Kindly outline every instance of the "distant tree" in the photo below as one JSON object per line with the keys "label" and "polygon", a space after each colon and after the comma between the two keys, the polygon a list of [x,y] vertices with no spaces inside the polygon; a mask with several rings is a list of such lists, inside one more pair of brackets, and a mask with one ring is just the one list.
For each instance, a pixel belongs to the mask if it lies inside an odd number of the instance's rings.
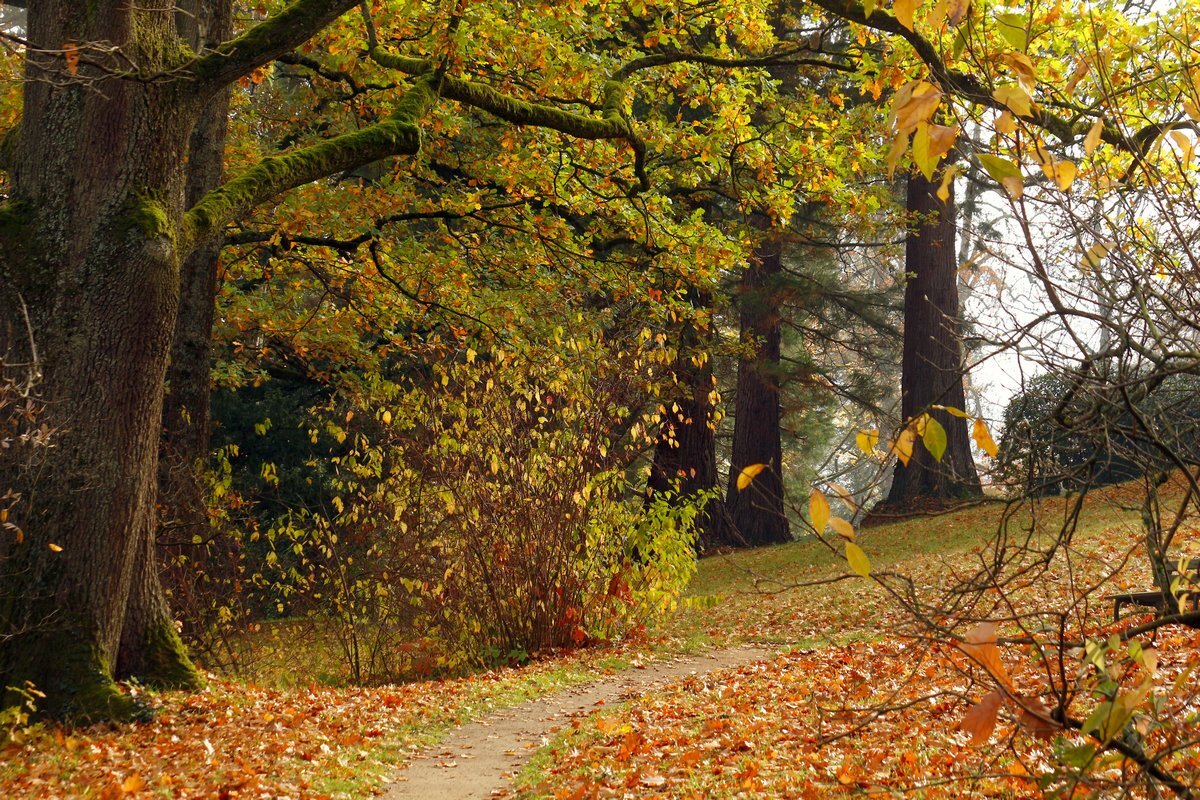
{"label": "distant tree", "polygon": [[926,447],[915,446],[907,464],[898,460],[886,505],[890,508],[902,508],[924,498],[941,501],[981,495],[981,488],[973,459],[966,419],[931,407],[938,405],[964,410],[965,402],[961,312],[959,307],[955,207],[952,182],[946,185],[950,195],[944,203],[937,195],[938,185],[919,174],[912,174],[907,181],[906,211],[909,218],[905,249],[906,280],[904,301],[901,406],[901,418],[906,421],[928,412],[946,431],[946,449],[939,462]]}

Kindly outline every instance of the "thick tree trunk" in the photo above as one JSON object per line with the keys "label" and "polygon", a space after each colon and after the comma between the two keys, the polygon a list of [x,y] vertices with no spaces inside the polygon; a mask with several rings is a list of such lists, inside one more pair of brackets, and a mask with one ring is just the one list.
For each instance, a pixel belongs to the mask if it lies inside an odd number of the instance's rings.
{"label": "thick tree trunk", "polygon": [[[23,498],[20,516],[25,541],[8,545],[4,553],[16,567],[16,579],[5,582],[0,621],[6,635],[0,655],[0,686],[19,686],[30,680],[46,695],[43,710],[82,719],[128,716],[135,707],[115,686],[112,676],[138,562],[146,558],[153,526],[163,379],[177,307],[179,278],[176,239],[183,210],[185,146],[196,115],[172,84],[110,79],[87,65],[70,68],[59,53],[61,42],[108,42],[144,70],[169,69],[187,56],[165,44],[175,40],[169,0],[143,0],[136,9],[123,2],[98,2],[84,15],[67,0],[48,0],[30,9],[29,39],[46,51],[29,50],[21,135],[13,167],[13,198],[5,208],[3,267],[9,292],[19,292],[29,309],[43,374],[44,422],[55,432],[53,446],[43,450],[36,462],[4,466]],[[182,651],[173,626],[155,633],[156,647]],[[114,58],[110,67],[124,69],[128,62]]]}
{"label": "thick tree trunk", "polygon": [[941,411],[930,411],[932,403],[961,409],[965,406],[962,343],[955,238],[956,225],[954,196],[944,203],[936,196],[937,185],[920,175],[910,176],[907,189],[907,208],[910,217],[905,256],[908,276],[905,292],[902,367],[902,416],[906,420],[927,411],[947,430],[947,448],[940,463],[918,442],[907,466],[897,461],[893,483],[885,505],[900,509],[922,499],[947,500],[981,495],[981,490],[970,447],[966,420]]}
{"label": "thick tree trunk", "polygon": [[655,449],[651,471],[647,485],[648,499],[659,493],[674,491],[679,499],[687,500],[702,491],[710,494],[695,522],[697,533],[697,549],[702,552],[720,546],[735,546],[745,544],[732,526],[720,492],[716,453],[714,407],[715,384],[707,350],[701,346],[705,338],[689,323],[683,332],[675,372],[676,386],[683,391],[665,405],[665,412]]}
{"label": "thick tree trunk", "polygon": [[[786,513],[782,471],[781,417],[779,376],[781,340],[778,282],[782,272],[782,249],[779,240],[766,238],[743,273],[737,297],[742,347],[754,347],[753,353],[739,357],[733,441],[726,505],[731,521],[747,544],[754,546],[791,541]],[[745,490],[739,491],[736,483],[741,469],[754,463],[767,465]]]}
{"label": "thick tree trunk", "polygon": [[[151,684],[172,689],[196,686],[200,677],[183,650],[163,639],[163,632],[176,626],[161,581],[163,547],[173,543],[189,545],[194,535],[206,536],[208,526],[206,495],[200,467],[208,453],[210,437],[210,355],[218,260],[222,241],[219,236],[198,246],[181,265],[179,306],[168,367],[158,474],[158,513],[153,540],[148,543],[147,557],[138,561],[116,668],[118,677],[134,675]],[[185,202],[189,208],[222,182],[230,91],[226,89],[203,109],[189,140]],[[227,40],[232,32],[231,0],[191,0],[176,11],[176,25],[181,38],[198,51],[210,49]],[[176,572],[181,581],[194,574],[194,567]]]}

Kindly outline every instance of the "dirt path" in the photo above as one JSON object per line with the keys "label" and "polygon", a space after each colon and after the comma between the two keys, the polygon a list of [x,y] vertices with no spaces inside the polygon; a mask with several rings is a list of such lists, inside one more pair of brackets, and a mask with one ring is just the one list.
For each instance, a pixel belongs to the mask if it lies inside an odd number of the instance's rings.
{"label": "dirt path", "polygon": [[552,733],[575,717],[589,714],[601,705],[611,704],[690,675],[737,667],[772,655],[773,651],[754,647],[745,647],[716,651],[703,655],[650,664],[643,668],[630,669],[606,679],[566,690],[498,712],[454,730],[438,745],[414,756],[398,773],[384,795],[387,800],[463,800],[504,797],[510,792],[513,777],[539,747],[547,742]]}

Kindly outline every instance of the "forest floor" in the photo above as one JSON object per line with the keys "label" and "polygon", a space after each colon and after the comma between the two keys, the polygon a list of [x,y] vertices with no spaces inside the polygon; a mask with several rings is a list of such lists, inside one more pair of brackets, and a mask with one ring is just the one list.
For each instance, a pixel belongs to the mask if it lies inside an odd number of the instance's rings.
{"label": "forest floor", "polygon": [[[1053,763],[1047,744],[1011,735],[1018,727],[1004,715],[990,746],[970,747],[957,725],[980,691],[965,678],[961,655],[948,643],[900,636],[894,601],[875,583],[850,575],[838,552],[811,540],[704,559],[681,610],[645,641],[583,650],[471,677],[374,688],[330,687],[294,680],[273,688],[214,678],[203,692],[154,696],[157,716],[148,723],[71,729],[45,725],[18,732],[17,740],[0,750],[0,796],[18,798],[97,797],[366,797],[387,790],[395,797],[451,797],[443,784],[419,783],[429,776],[481,773],[485,749],[496,775],[517,771],[515,795],[534,798],[645,797],[822,797],[840,794],[931,797],[1042,797],[1038,779]],[[936,589],[952,571],[979,561],[1006,507],[992,502],[934,517],[915,518],[862,531],[857,540],[870,557],[873,571],[908,574],[916,587]],[[1138,512],[1118,488],[1090,499],[1072,542],[1098,564],[1118,558],[1139,535]],[[1200,662],[1200,637],[1193,630],[1168,628],[1158,634],[1159,670],[1167,680]],[[1145,569],[1133,562],[1095,596],[1146,584]],[[1042,506],[1033,527],[1057,528],[1071,503],[1054,498]],[[1050,604],[1062,590],[1051,576],[1025,589]],[[1028,656],[1004,650],[1018,685]],[[495,714],[518,706],[511,732]],[[719,652],[721,661],[683,660],[705,652]]]}

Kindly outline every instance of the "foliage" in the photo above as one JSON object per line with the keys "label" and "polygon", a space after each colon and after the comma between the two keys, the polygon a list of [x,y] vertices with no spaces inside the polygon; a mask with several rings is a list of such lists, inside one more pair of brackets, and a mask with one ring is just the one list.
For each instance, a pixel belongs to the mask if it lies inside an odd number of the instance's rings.
{"label": "foliage", "polygon": [[254,538],[266,546],[261,579],[277,600],[279,613],[312,615],[317,624],[328,624],[343,648],[349,678],[360,683],[404,674],[523,659],[543,650],[620,636],[669,609],[693,569],[690,529],[695,507],[647,506],[630,489],[626,468],[643,443],[645,424],[626,404],[641,392],[636,355],[616,353],[601,341],[563,335],[562,346],[534,354],[469,349],[433,366],[430,375],[389,382],[351,407],[339,402],[310,420],[308,431],[314,441],[325,435],[346,445],[331,461],[333,474],[310,507],[299,507]]}

